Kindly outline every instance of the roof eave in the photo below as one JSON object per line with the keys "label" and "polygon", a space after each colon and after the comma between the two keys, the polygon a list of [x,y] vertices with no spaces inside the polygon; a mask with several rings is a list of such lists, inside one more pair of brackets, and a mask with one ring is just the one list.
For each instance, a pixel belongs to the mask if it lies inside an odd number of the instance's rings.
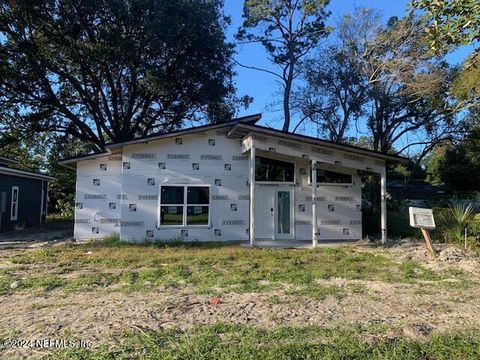
{"label": "roof eave", "polygon": [[234,136],[234,133],[240,129],[249,130],[247,131],[263,133],[278,137],[282,137],[288,139],[311,143],[311,144],[321,146],[337,149],[338,150],[350,152],[381,159],[389,162],[407,164],[410,160],[404,157],[379,153],[374,151],[353,146],[348,146],[343,144],[335,143],[302,135],[294,134],[280,131],[280,130],[271,129],[256,125],[238,124],[228,133]]}
{"label": "roof eave", "polygon": [[38,179],[43,180],[56,180],[56,178],[48,175],[30,172],[17,169],[10,168],[0,167],[0,174],[3,174],[13,176],[21,177]]}

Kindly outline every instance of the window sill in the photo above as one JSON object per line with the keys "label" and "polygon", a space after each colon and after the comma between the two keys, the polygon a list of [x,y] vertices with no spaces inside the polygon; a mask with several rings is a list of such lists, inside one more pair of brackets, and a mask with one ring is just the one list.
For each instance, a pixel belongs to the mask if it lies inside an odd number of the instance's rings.
{"label": "window sill", "polygon": [[162,225],[164,226],[157,226],[158,231],[159,230],[176,229],[188,230],[189,229],[209,229],[213,227],[210,225],[189,225],[185,226],[179,225],[170,225],[172,226],[166,225]]}

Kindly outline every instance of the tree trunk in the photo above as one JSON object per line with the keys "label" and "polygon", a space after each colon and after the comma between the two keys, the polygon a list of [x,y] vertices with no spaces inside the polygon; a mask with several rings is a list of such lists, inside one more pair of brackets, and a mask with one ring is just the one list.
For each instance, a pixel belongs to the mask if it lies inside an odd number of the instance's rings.
{"label": "tree trunk", "polygon": [[288,74],[286,79],[285,80],[285,85],[283,105],[284,111],[284,123],[282,131],[287,132],[289,132],[290,125],[291,121],[290,106],[290,100],[292,85],[294,74],[293,74],[295,63],[293,59],[288,70]]}

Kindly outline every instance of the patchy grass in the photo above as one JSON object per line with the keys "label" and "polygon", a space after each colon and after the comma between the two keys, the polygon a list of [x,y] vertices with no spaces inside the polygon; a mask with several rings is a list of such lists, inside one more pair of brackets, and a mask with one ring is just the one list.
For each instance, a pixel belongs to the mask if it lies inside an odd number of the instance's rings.
{"label": "patchy grass", "polygon": [[[138,245],[119,243],[117,239],[113,238],[106,241],[79,245],[70,244],[43,249],[26,251],[10,259],[11,264],[0,271],[0,293],[33,289],[40,289],[47,292],[59,288],[72,292],[89,290],[142,291],[157,286],[172,287],[189,285],[199,294],[228,292],[242,293],[251,292],[263,292],[291,285],[290,293],[320,299],[330,295],[340,296],[347,290],[332,286],[320,286],[317,281],[338,278],[349,280],[370,280],[397,283],[429,282],[441,286],[450,286],[465,289],[472,281],[459,270],[435,272],[412,260],[396,261],[379,254],[361,251],[352,247],[322,248],[307,250],[281,249],[252,249],[234,245],[212,244],[174,245],[170,244]],[[21,285],[16,289],[10,289],[10,283],[20,279]],[[353,293],[363,289],[351,289]]]}
{"label": "patchy grass", "polygon": [[331,329],[315,326],[293,327],[281,327],[271,330],[239,325],[216,324],[212,326],[200,326],[188,331],[174,329],[164,330],[159,332],[142,330],[125,334],[112,346],[86,350],[71,349],[51,355],[49,359],[129,359],[133,358],[152,359],[321,359],[432,359],[441,360],[460,359],[467,360],[480,358],[480,333],[474,331],[444,335],[437,335],[424,342],[399,338],[393,338],[382,332],[381,328],[371,329],[359,326]]}

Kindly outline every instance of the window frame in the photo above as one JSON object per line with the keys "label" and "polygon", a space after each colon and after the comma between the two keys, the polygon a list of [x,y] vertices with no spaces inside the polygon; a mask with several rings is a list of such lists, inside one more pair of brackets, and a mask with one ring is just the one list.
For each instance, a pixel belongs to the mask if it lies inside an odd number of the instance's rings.
{"label": "window frame", "polygon": [[[256,180],[255,178],[255,183],[258,184],[282,184],[291,185],[296,183],[297,175],[296,173],[297,167],[295,160],[289,161],[282,159],[278,159],[265,156],[255,156],[255,158],[263,158],[282,162],[290,164],[294,165],[293,166],[293,181],[264,181]],[[255,163],[254,173],[255,175],[253,176],[256,176],[256,161]]]}
{"label": "window frame", "polygon": [[[317,167],[316,171],[317,170],[321,170],[339,173],[341,174],[348,175],[351,177],[351,182],[347,183],[330,183],[318,182],[318,177],[317,180],[317,187],[324,186],[353,186],[354,184],[354,175],[340,170],[339,172],[338,170],[326,169]],[[308,180],[308,184],[312,186],[312,168],[310,165],[309,169],[309,173],[307,174]]]}
{"label": "window frame", "polygon": [[[19,198],[19,187],[17,186],[12,186],[11,193],[11,202],[10,217],[10,221],[17,221],[18,219]],[[16,199],[14,202],[14,193],[16,190]],[[14,212],[14,203],[15,205],[15,215]]]}
{"label": "window frame", "polygon": [[[211,184],[174,184],[167,183],[159,185],[157,212],[157,228],[160,229],[185,228],[211,228]],[[166,207],[171,206],[182,207],[182,224],[168,225],[161,225],[161,206]],[[162,187],[183,187],[183,191],[184,196],[183,200],[183,204],[162,204]],[[188,208],[190,206],[195,206],[208,207],[208,224],[187,224]],[[209,195],[208,200],[208,204],[188,204],[188,188],[199,187],[208,188]]]}

